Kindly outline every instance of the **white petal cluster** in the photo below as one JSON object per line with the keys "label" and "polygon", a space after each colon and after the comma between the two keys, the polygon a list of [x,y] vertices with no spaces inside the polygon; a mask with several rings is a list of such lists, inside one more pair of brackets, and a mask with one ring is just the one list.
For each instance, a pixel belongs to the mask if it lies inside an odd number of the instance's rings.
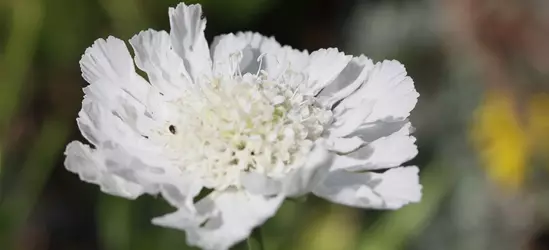
{"label": "white petal cluster", "polygon": [[[226,249],[249,236],[252,229],[274,215],[285,198],[311,193],[337,203],[363,208],[396,209],[422,198],[417,166],[400,166],[418,154],[408,117],[419,96],[401,63],[394,61],[373,62],[364,56],[352,57],[333,49],[324,49],[309,53],[278,44],[274,39],[249,32],[217,36],[210,49],[204,36],[206,22],[202,17],[201,6],[180,4],[169,10],[171,32],[146,30],[130,39],[135,55],[133,59],[124,42],[116,38],[99,39],[85,52],[80,63],[84,79],[90,83],[84,90],[85,95],[77,122],[82,133],[91,146],[75,141],[67,145],[65,166],[85,181],[98,184],[105,193],[133,199],[143,194],[162,195],[177,211],[152,220],[154,224],[184,230],[189,244],[206,249]],[[211,190],[208,195],[196,202],[195,198],[202,190]],[[137,73],[135,66],[146,74],[147,80]]]}

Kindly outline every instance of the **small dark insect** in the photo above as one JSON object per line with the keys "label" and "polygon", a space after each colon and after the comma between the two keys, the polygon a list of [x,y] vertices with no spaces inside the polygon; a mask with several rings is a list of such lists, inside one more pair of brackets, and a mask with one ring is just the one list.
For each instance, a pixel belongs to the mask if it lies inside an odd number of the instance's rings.
{"label": "small dark insect", "polygon": [[169,127],[169,131],[173,134],[176,134],[176,127],[174,125],[170,125]]}

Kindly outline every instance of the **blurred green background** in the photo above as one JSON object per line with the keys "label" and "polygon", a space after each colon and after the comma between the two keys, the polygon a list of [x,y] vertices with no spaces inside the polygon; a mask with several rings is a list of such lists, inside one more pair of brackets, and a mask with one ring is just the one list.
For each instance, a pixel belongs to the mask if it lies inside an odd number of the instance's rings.
{"label": "blurred green background", "polygon": [[[310,51],[324,47],[337,47],[352,55],[364,54],[376,60],[397,59],[405,64],[421,96],[413,117],[420,154],[410,163],[420,165],[424,194],[423,202],[395,211],[362,210],[336,205],[311,196],[303,203],[288,201],[263,229],[267,249],[370,250],[420,249],[424,250],[549,249],[549,44],[549,2],[544,0],[232,0],[201,0],[202,4],[208,21],[207,40],[222,33],[251,30],[275,36],[279,42]],[[179,0],[0,0],[0,249],[43,250],[112,250],[187,249],[183,232],[151,226],[149,219],[173,210],[159,198],[145,197],[130,201],[100,193],[97,187],[81,181],[63,168],[63,149],[70,140],[81,139],[75,121],[83,95],[81,88],[86,84],[80,76],[78,61],[85,49],[97,38],[112,35],[126,40],[144,28],[169,29],[167,10]]]}

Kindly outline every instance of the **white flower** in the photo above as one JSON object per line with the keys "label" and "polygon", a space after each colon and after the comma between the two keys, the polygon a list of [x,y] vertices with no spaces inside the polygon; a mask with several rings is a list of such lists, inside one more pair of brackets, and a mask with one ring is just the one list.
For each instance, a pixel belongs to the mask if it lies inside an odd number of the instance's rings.
{"label": "white flower", "polygon": [[[83,78],[91,84],[84,89],[85,95],[77,121],[82,134],[93,146],[74,141],[67,146],[65,164],[68,170],[78,174],[82,180],[97,184],[106,193],[133,199],[145,193],[162,195],[178,211],[152,220],[153,224],[185,230],[189,244],[206,249],[226,249],[249,236],[251,230],[275,214],[283,199],[310,193],[341,204],[363,208],[396,209],[422,198],[417,166],[399,167],[417,154],[415,138],[410,135],[412,128],[407,118],[417,102],[418,95],[403,66],[395,61],[373,62],[364,56],[356,57],[348,56],[335,49],[323,49],[310,53],[279,45],[274,39],[250,32],[224,35],[216,38],[210,51],[204,35],[205,24],[200,5],[180,5],[169,10],[171,32],[146,30],[130,39],[135,55],[133,59],[123,41],[113,37],[97,40],[85,53],[80,62]],[[201,190],[211,190],[209,194],[197,202],[193,201]],[[136,72],[133,63],[149,77],[147,81]],[[382,173],[368,170],[390,169]]]}

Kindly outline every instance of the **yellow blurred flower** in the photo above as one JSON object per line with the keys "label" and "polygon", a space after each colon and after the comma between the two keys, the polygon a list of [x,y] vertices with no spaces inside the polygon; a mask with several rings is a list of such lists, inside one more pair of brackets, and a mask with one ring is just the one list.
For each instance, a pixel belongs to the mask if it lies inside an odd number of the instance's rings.
{"label": "yellow blurred flower", "polygon": [[527,174],[530,159],[537,153],[546,151],[549,147],[549,95],[537,94],[528,100],[520,116],[514,99],[504,92],[488,92],[483,102],[476,112],[471,134],[489,177],[501,186],[511,191],[521,187]]}

